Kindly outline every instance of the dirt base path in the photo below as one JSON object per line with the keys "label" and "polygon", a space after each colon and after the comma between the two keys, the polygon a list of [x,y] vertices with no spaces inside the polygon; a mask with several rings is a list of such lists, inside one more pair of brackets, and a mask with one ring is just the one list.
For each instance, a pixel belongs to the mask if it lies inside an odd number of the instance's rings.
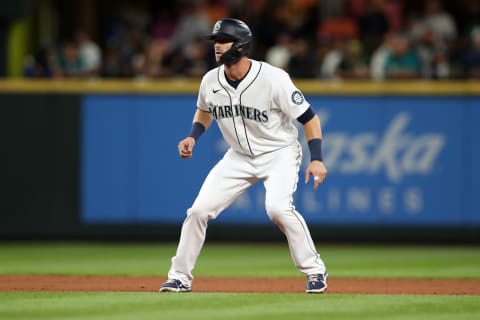
{"label": "dirt base path", "polygon": [[[89,276],[28,276],[20,275],[18,276],[0,276],[0,292],[80,292],[84,291],[97,292],[154,292],[158,290],[159,286],[166,278],[158,277]],[[480,280],[438,279],[364,279],[329,278],[329,283],[328,293],[339,294],[440,294],[463,295],[480,295]],[[193,292],[215,292],[286,293],[303,293],[305,281],[302,277],[296,278],[218,278],[196,277],[193,288]]]}

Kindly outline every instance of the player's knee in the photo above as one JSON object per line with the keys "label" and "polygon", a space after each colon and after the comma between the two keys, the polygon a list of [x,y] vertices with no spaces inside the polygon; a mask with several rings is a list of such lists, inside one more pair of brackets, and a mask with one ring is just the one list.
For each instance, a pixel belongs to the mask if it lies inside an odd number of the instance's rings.
{"label": "player's knee", "polygon": [[210,220],[214,218],[214,214],[209,210],[206,208],[199,207],[193,206],[187,210],[187,215],[191,218],[202,221],[206,221]]}
{"label": "player's knee", "polygon": [[267,214],[271,220],[275,223],[279,222],[283,216],[285,212],[285,208],[277,203],[275,202],[266,202],[265,206]]}

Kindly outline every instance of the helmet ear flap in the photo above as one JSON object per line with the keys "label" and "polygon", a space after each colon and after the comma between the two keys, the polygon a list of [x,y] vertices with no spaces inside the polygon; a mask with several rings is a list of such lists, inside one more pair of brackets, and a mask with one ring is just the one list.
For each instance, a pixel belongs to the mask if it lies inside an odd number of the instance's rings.
{"label": "helmet ear flap", "polygon": [[224,53],[222,55],[220,58],[220,62],[224,64],[229,65],[233,64],[237,62],[244,56],[248,56],[250,52],[250,42],[245,41],[243,42],[234,42],[231,48]]}
{"label": "helmet ear flap", "polygon": [[230,49],[223,53],[220,57],[220,62],[223,64],[227,65],[231,65],[237,62],[242,58],[243,54],[241,50],[239,50],[239,48],[235,46],[236,44],[235,42]]}
{"label": "helmet ear flap", "polygon": [[241,42],[235,42],[232,46],[232,48],[234,48],[242,53],[243,56],[248,56],[250,55],[251,47],[251,42],[245,41]]}

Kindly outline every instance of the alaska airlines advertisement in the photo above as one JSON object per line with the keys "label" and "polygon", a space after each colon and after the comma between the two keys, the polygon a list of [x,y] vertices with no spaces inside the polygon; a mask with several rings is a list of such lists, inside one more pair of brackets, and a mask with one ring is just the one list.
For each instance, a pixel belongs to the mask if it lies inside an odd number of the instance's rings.
{"label": "alaska airlines advertisement", "polygon": [[[480,163],[480,151],[475,137],[480,137],[480,97],[389,96],[310,96],[306,97],[321,119],[323,132],[323,155],[329,173],[327,178],[316,192],[311,185],[304,185],[304,173],[309,156],[308,148],[303,136],[303,130],[299,126],[299,138],[302,143],[304,155],[294,204],[309,224],[330,225],[459,226],[480,225],[480,172],[476,164]],[[222,156],[227,148],[215,123],[197,142],[192,159],[186,160],[178,158],[177,143],[188,134],[196,105],[196,96],[180,96],[90,95],[83,100],[82,145],[82,218],[85,223],[181,223],[208,172]],[[264,189],[261,180],[221,214],[213,223],[240,224],[244,225],[270,223],[264,209]]]}

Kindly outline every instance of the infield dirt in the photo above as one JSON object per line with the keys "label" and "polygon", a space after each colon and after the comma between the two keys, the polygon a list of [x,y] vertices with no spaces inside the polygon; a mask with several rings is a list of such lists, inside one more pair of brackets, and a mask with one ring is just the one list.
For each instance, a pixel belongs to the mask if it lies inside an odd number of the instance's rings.
{"label": "infield dirt", "polygon": [[[130,276],[71,276],[27,275],[1,275],[0,280],[0,292],[7,292],[133,292],[155,292],[166,278],[149,276],[134,277]],[[328,293],[339,294],[439,294],[462,295],[480,295],[480,280],[458,279],[409,279],[329,278],[328,285]],[[304,293],[305,279],[301,277],[295,278],[221,278],[197,277],[193,284],[193,292],[268,293]]]}

